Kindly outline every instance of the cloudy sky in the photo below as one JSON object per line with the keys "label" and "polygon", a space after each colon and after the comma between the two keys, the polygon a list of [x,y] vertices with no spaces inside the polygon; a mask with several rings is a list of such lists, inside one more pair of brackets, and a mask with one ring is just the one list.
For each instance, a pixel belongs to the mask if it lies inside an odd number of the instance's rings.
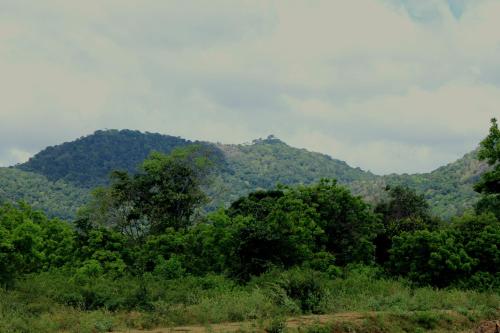
{"label": "cloudy sky", "polygon": [[454,160],[474,148],[487,131],[491,117],[500,115],[500,0],[366,0],[200,1],[97,0],[75,1],[1,0],[0,5],[0,166],[22,161],[45,146],[61,143],[104,128],[128,128],[226,143],[240,143],[273,134],[291,145],[325,153],[376,173],[424,172]]}

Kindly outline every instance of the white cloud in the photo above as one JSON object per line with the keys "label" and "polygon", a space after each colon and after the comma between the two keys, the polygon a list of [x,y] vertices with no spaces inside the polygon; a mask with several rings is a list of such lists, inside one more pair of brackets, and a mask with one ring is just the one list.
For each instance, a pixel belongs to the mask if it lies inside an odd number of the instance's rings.
{"label": "white cloud", "polygon": [[10,150],[32,151],[103,128],[133,128],[214,141],[241,142],[272,133],[293,144],[331,154],[348,162],[380,173],[426,171],[459,156],[475,146],[486,131],[489,118],[498,114],[500,79],[500,0],[480,0],[460,4],[456,1],[385,0],[249,1],[211,1],[209,5],[186,1],[142,1],[140,7],[132,0],[87,1],[80,3],[56,0],[46,2],[10,0],[0,3],[0,161],[16,162]]}

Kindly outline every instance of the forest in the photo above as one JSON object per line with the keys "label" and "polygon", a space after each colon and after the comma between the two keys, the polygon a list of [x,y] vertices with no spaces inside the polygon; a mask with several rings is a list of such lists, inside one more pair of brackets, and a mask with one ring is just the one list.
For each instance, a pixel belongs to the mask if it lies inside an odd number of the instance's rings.
{"label": "forest", "polygon": [[[452,332],[474,328],[483,320],[499,319],[500,313],[500,131],[494,118],[489,133],[481,143],[477,157],[490,167],[473,184],[479,199],[471,209],[446,219],[438,216],[419,189],[402,183],[387,186],[377,202],[368,202],[333,178],[300,185],[280,184],[271,189],[259,189],[235,199],[225,208],[204,209],[213,199],[205,189],[218,187],[219,160],[203,143],[173,148],[168,154],[154,152],[142,161],[138,170],[114,170],[105,184],[94,188],[89,199],[70,222],[49,216],[25,203],[4,203],[0,208],[0,332],[120,332],[187,325],[200,325],[210,331],[213,324],[241,322],[237,330],[276,332],[291,330],[310,332]],[[289,318],[304,315],[331,315],[329,322],[312,321],[302,326],[290,327]],[[351,317],[334,316],[349,312]]]}

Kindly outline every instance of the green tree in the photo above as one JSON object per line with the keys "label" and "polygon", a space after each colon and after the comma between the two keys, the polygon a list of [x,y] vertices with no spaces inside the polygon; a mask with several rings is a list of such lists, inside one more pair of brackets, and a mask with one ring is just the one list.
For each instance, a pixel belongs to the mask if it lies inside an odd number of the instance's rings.
{"label": "green tree", "polygon": [[479,215],[465,215],[454,220],[451,226],[454,230],[458,231],[458,236],[466,251],[475,261],[471,272],[477,276],[482,276],[482,283],[487,285],[478,285],[478,281],[472,280],[476,286],[472,285],[465,279],[464,284],[474,287],[487,287],[488,283],[500,286],[500,221],[491,213],[486,213]]}
{"label": "green tree", "polygon": [[390,269],[393,274],[408,277],[409,279],[422,285],[432,285],[440,287],[445,287],[456,281],[465,277],[469,276],[476,261],[468,255],[456,232],[449,230],[430,231],[428,230],[419,230],[414,232],[405,232],[393,238],[393,245],[389,252],[390,256],[389,265]]}
{"label": "green tree", "polygon": [[62,266],[72,262],[75,249],[75,235],[71,227],[65,222],[55,219],[50,220],[43,213],[32,210],[27,204],[21,203],[16,206],[6,204],[0,207],[0,283],[9,284],[17,275],[36,272]]}
{"label": "green tree", "polygon": [[226,211],[218,211],[209,215],[206,223],[199,225],[195,229],[199,237],[193,237],[196,241],[191,244],[201,244],[196,247],[196,251],[203,254],[202,258],[207,258],[206,262],[213,262],[216,269],[227,272],[237,279],[246,280],[252,276],[259,275],[274,267],[287,268],[301,264],[312,258],[316,250],[316,240],[323,231],[315,224],[318,218],[314,208],[306,204],[287,190],[273,190],[271,191],[258,191],[238,200]]}
{"label": "green tree", "polygon": [[190,146],[185,148],[175,150],[169,155],[154,152],[142,164],[139,173],[132,175],[123,171],[114,171],[111,176],[111,185],[107,188],[101,188],[95,191],[93,201],[80,211],[80,219],[85,219],[94,224],[112,227],[135,241],[143,240],[146,235],[159,235],[169,228],[177,230],[185,229],[193,223],[193,218],[197,210],[207,199],[202,189],[209,175],[211,162],[207,156],[208,152],[196,146]]}
{"label": "green tree", "polygon": [[113,276],[118,276],[124,274],[127,268],[133,269],[136,268],[134,264],[136,259],[132,254],[134,249],[126,237],[122,234],[109,228],[88,224],[84,218],[76,222],[78,232],[76,238],[75,260],[72,264],[73,268],[78,268],[78,275],[91,275],[108,273]]}
{"label": "green tree", "polygon": [[[274,190],[254,192],[236,201],[224,212],[218,212],[209,218],[208,226],[199,229],[206,234],[211,230],[218,236],[208,236],[206,239],[219,241],[222,247],[219,253],[197,249],[198,253],[213,253],[212,261],[228,269],[232,274],[244,279],[252,275],[258,275],[273,267],[288,268],[293,266],[302,265],[327,271],[333,269],[334,262],[343,265],[353,262],[373,263],[373,239],[376,234],[378,219],[360,198],[352,196],[348,190],[336,184],[335,180],[322,180],[316,184],[308,186],[287,187],[281,186]],[[205,244],[213,244],[212,240]]]}
{"label": "green tree", "polygon": [[474,187],[476,191],[482,194],[482,197],[476,206],[476,209],[479,213],[489,211],[493,212],[500,219],[500,130],[497,121],[494,117],[491,121],[491,125],[488,136],[481,142],[478,156],[480,160],[486,160],[488,164],[493,168],[489,171],[485,172],[481,177],[480,181]]}
{"label": "green tree", "polygon": [[372,213],[370,206],[359,197],[353,196],[347,188],[338,185],[336,180],[322,179],[318,183],[308,186],[300,186],[291,189],[290,195],[301,200],[309,207],[313,208],[316,212],[318,217],[317,224],[324,232],[318,240],[319,244],[336,258],[336,263],[341,266],[350,263],[372,263],[374,259],[374,249],[373,241],[379,228],[379,220],[376,215]]}
{"label": "green tree", "polygon": [[398,185],[396,186],[387,186],[386,191],[388,195],[388,199],[379,203],[375,208],[375,212],[382,217],[382,227],[375,240],[376,250],[376,259],[378,263],[383,264],[389,259],[389,250],[392,244],[392,239],[404,232],[410,232],[427,229],[432,230],[436,228],[438,223],[436,219],[431,216],[430,211],[430,207],[423,195],[417,193],[408,187]]}

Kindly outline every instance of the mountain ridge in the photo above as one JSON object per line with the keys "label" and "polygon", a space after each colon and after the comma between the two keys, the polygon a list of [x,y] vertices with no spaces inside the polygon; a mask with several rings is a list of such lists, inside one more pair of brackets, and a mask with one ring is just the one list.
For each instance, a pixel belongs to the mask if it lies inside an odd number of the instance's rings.
{"label": "mountain ridge", "polygon": [[[393,184],[400,184],[409,186],[424,194],[426,198],[435,209],[436,214],[446,217],[465,211],[472,206],[477,199],[477,195],[472,188],[473,183],[487,167],[485,163],[477,161],[476,151],[465,154],[462,158],[427,173],[378,175],[351,166],[347,163],[326,154],[308,151],[307,149],[293,147],[272,135],[264,139],[257,139],[245,144],[227,144],[188,140],[183,138],[161,134],[131,130],[99,130],[91,134],[59,145],[47,147],[36,154],[26,162],[10,168],[4,168],[0,176],[0,200],[8,201],[23,200],[54,215],[66,218],[74,216],[75,204],[68,204],[62,198],[61,193],[79,193],[77,203],[87,200],[91,188],[107,184],[109,172],[116,169],[134,172],[141,161],[145,159],[151,151],[169,152],[176,148],[194,144],[202,145],[211,151],[222,163],[218,169],[212,185],[207,191],[213,199],[212,208],[224,205],[253,190],[273,188],[278,182],[285,185],[309,184],[323,178],[336,178],[339,183],[349,187],[354,194],[362,196],[373,204],[382,198],[385,186]],[[59,199],[61,206],[54,209],[47,207],[47,201],[40,197],[42,192],[30,193],[28,188],[18,184],[27,184],[30,177],[36,180],[36,188],[44,187],[51,190],[42,195]],[[24,182],[6,182],[5,177],[24,179]],[[61,214],[66,204],[69,205],[67,211]],[[17,195],[7,193],[9,188]],[[5,169],[14,169],[10,173]]]}

